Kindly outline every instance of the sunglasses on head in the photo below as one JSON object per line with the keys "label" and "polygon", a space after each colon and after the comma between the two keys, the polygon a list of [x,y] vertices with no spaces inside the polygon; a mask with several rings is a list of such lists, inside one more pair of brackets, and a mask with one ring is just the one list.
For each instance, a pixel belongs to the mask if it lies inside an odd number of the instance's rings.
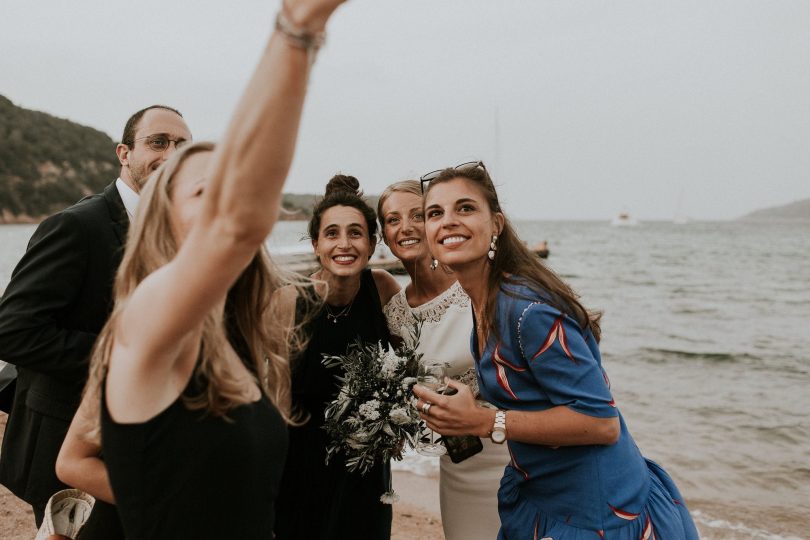
{"label": "sunglasses on head", "polygon": [[175,148],[179,148],[183,145],[188,142],[186,139],[172,139],[166,134],[155,134],[139,138],[133,140],[133,143],[140,140],[145,140],[146,145],[152,150],[158,152],[162,152],[168,149],[171,143],[175,143]]}
{"label": "sunglasses on head", "polygon": [[[451,168],[456,171],[462,172],[475,169],[480,167],[485,173],[489,180],[489,174],[483,162],[479,160],[480,161],[471,161],[462,163]],[[428,184],[439,176],[446,169],[440,169],[428,173],[420,177],[420,184],[422,195],[426,192]]]}

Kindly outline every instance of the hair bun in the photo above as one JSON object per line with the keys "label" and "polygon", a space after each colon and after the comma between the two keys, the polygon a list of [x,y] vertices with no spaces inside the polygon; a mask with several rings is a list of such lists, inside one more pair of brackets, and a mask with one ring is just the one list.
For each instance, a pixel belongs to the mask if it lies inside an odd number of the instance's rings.
{"label": "hair bun", "polygon": [[337,174],[330,179],[325,188],[325,197],[338,192],[346,192],[358,196],[362,196],[362,190],[360,190],[360,183],[356,177],[342,174]]}

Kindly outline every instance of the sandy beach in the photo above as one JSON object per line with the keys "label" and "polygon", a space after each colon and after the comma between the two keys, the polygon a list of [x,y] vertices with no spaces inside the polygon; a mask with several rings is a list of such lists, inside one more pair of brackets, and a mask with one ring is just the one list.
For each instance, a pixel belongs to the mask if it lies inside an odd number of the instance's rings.
{"label": "sandy beach", "polygon": [[[397,471],[394,477],[394,488],[401,498],[400,502],[394,505],[394,511],[392,540],[412,540],[416,538],[427,540],[443,540],[444,536],[442,531],[440,518],[437,479],[419,476],[405,472]],[[31,540],[36,534],[33,513],[29,505],[17,498],[4,487],[0,485],[0,540]],[[0,413],[0,442],[5,428],[7,415]]]}
{"label": "sandy beach", "polygon": [[[412,540],[416,538],[427,540],[443,540],[444,536],[442,531],[438,508],[438,500],[435,480],[425,478],[402,472],[395,475],[396,488],[401,497],[401,501],[394,505],[394,512],[392,540]],[[0,538],[4,540],[31,540],[36,534],[33,514],[29,505],[18,499],[5,488],[0,485]],[[431,500],[431,492],[435,492],[436,506],[430,509],[424,501]]]}
{"label": "sandy beach", "polygon": [[[764,539],[771,540],[801,540],[807,531],[794,512],[771,508],[767,513],[769,519],[763,520],[765,512],[742,506],[731,512],[728,505],[715,501],[694,499],[688,501],[702,538],[713,540]],[[391,540],[444,540],[441,522],[439,501],[438,478],[434,475],[413,474],[398,467],[394,472],[394,488],[401,500],[394,505],[394,513]],[[33,515],[30,506],[18,499],[5,488],[0,485],[0,540],[31,540],[36,534]],[[7,415],[0,413],[0,442],[5,428]],[[752,513],[760,516],[762,528],[752,526],[751,519]]]}

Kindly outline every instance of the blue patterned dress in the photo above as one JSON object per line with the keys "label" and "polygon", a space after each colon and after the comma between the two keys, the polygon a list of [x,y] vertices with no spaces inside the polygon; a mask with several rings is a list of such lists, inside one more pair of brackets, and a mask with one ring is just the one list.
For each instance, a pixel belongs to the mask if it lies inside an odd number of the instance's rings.
{"label": "blue patterned dress", "polygon": [[471,340],[472,350],[477,363],[481,394],[489,402],[504,410],[540,411],[564,405],[576,412],[598,418],[619,417],[621,432],[618,442],[609,446],[598,445],[555,447],[507,441],[512,460],[505,470],[498,495],[501,529],[498,538],[503,540],[552,538],[556,540],[626,540],[655,539],[664,540],[699,539],[698,534],[676,485],[663,469],[640,454],[611,395],[609,381],[602,367],[598,344],[590,331],[583,332],[577,322],[544,302],[542,297],[525,286],[504,284],[498,296],[496,317],[501,338],[491,335],[480,359],[474,331]]}

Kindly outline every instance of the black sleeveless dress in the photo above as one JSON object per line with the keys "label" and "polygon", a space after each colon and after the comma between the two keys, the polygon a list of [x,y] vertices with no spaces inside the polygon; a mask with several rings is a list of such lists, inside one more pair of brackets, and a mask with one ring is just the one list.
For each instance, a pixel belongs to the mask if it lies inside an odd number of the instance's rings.
{"label": "black sleeveless dress", "polygon": [[[348,472],[342,455],[333,456],[329,465],[325,464],[326,448],[330,440],[323,428],[325,406],[338,394],[339,386],[335,379],[337,369],[328,369],[320,362],[324,354],[344,355],[349,344],[359,337],[366,342],[389,343],[389,334],[380,304],[379,294],[370,270],[365,270],[361,277],[361,286],[349,311],[334,322],[328,316],[324,308],[307,327],[310,342],[300,357],[292,361],[292,380],[293,406],[309,414],[310,420],[303,426],[290,428],[290,445],[276,508],[276,540],[340,540],[344,539],[385,540],[390,539],[392,512],[391,506],[382,504],[378,498],[389,488],[390,463],[378,464],[363,476]],[[332,313],[339,313],[343,307],[330,307]]]}
{"label": "black sleeveless dress", "polygon": [[[225,539],[230,538],[265,540],[272,537],[274,525],[274,506],[287,447],[287,431],[283,418],[263,393],[260,400],[233,408],[225,418],[187,409],[180,398],[146,423],[120,424],[112,420],[103,397],[101,423],[104,458],[127,540]],[[183,394],[195,395],[200,391],[193,377]]]}

